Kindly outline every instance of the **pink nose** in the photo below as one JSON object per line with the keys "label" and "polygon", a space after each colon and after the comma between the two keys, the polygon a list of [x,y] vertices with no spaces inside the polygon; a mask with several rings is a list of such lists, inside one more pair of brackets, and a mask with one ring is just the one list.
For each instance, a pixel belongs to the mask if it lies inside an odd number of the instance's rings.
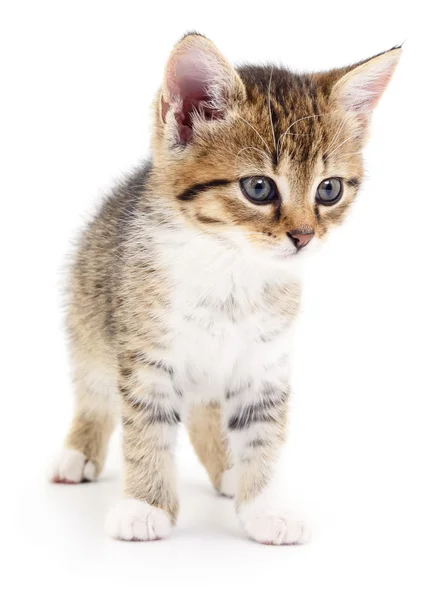
{"label": "pink nose", "polygon": [[299,250],[307,245],[311,240],[314,236],[314,230],[301,230],[297,229],[287,233],[288,236],[292,241],[297,249]]}

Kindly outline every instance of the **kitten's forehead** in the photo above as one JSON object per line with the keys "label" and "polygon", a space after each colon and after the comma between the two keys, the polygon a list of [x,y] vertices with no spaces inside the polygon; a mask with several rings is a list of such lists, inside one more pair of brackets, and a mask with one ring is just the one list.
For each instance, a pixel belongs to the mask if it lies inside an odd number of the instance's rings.
{"label": "kitten's forehead", "polygon": [[255,67],[248,66],[237,69],[247,90],[247,102],[243,108],[248,121],[254,125],[270,149],[274,166],[278,164],[282,156],[287,156],[293,161],[299,163],[315,162],[325,149],[335,122],[328,101],[328,88],[315,75],[298,75],[282,68],[269,66]]}

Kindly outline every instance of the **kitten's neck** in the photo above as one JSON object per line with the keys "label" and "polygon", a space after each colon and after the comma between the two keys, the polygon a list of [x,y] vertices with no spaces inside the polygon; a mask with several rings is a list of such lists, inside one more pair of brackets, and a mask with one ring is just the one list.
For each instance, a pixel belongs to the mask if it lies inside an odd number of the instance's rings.
{"label": "kitten's neck", "polygon": [[148,225],[149,235],[153,248],[153,255],[159,264],[174,280],[184,282],[187,290],[206,290],[207,294],[221,298],[235,293],[239,296],[251,299],[261,293],[266,286],[295,283],[300,283],[302,273],[299,262],[269,260],[258,251],[243,247],[238,239],[233,236],[226,238],[203,232],[191,227],[181,219],[173,219],[172,214],[156,213]]}

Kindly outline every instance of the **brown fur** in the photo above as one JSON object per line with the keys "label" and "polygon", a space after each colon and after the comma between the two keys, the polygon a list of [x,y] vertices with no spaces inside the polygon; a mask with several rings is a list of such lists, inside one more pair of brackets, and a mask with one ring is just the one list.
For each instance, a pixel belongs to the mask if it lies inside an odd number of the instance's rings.
{"label": "brown fur", "polygon": [[232,467],[232,462],[229,454],[226,436],[222,426],[220,405],[212,403],[208,405],[202,405],[193,407],[190,412],[187,423],[188,430],[192,444],[201,462],[206,469],[212,483],[216,490],[220,492],[221,480],[223,474],[228,468]]}
{"label": "brown fur", "polygon": [[[362,150],[367,130],[343,108],[338,96],[348,74],[360,65],[324,73],[299,75],[278,67],[240,67],[233,73],[223,109],[215,106],[205,107],[205,115],[193,114],[194,135],[188,148],[175,142],[172,127],[173,93],[164,83],[153,105],[154,129],[151,165],[143,166],[116,189],[83,234],[72,263],[68,295],[67,322],[77,390],[76,415],[66,442],[67,447],[80,451],[101,470],[119,402],[122,414],[126,495],[165,509],[174,523],[178,510],[174,472],[172,434],[180,418],[179,403],[183,393],[167,354],[174,342],[166,322],[172,296],[168,272],[157,258],[148,233],[157,228],[222,236],[222,232],[237,227],[260,252],[277,246],[292,230],[313,231],[319,239],[344,218],[363,178]],[[286,406],[284,390],[282,402],[270,408],[261,437],[251,440],[241,457],[238,503],[250,501],[271,479],[272,467],[285,434]],[[216,489],[220,489],[222,475],[231,465],[219,404],[192,409],[188,421],[191,440]],[[245,299],[246,310],[252,313],[267,307],[279,318],[280,330],[288,326],[298,311],[300,292],[295,281],[266,288],[262,297]],[[246,200],[240,190],[239,178],[260,174],[284,182],[283,201],[259,207]],[[323,207],[314,202],[315,189],[321,180],[338,175],[345,183],[343,199],[333,207]],[[239,306],[233,297],[217,308],[236,324],[243,318],[244,304]],[[190,35],[179,43],[166,70],[166,79],[172,77],[175,59],[196,37]],[[204,43],[208,52],[218,52],[208,40]],[[217,58],[226,70],[230,68],[223,58]]]}
{"label": "brown fur", "polygon": [[65,442],[65,447],[81,452],[88,460],[92,461],[95,467],[96,477],[100,474],[103,468],[105,459],[107,452],[108,442],[115,425],[115,420],[111,415],[107,414],[100,416],[96,415],[88,416],[80,413],[74,417],[71,427]]}
{"label": "brown fur", "polygon": [[[363,174],[361,151],[364,141],[364,134],[342,143],[354,133],[354,124],[343,112],[332,98],[332,86],[348,69],[321,74],[297,75],[277,67],[245,67],[237,69],[246,90],[246,100],[237,99],[234,113],[226,123],[215,128],[207,124],[201,128],[201,136],[195,141],[192,153],[185,156],[176,152],[176,161],[170,161],[170,153],[164,154],[161,136],[164,126],[159,112],[156,108],[156,135],[154,139],[154,152],[158,178],[155,182],[169,198],[174,198],[191,186],[202,182],[222,179],[234,182],[227,188],[209,191],[177,207],[195,228],[210,228],[230,227],[232,223],[246,231],[255,244],[266,246],[279,241],[288,231],[298,229],[313,229],[318,237],[324,237],[330,225],[340,221],[355,196],[357,188],[349,186],[344,202],[330,208],[321,207],[316,214],[310,198],[314,180],[321,180],[338,172],[348,181],[361,181]],[[244,201],[236,182],[241,177],[255,173],[270,176],[283,175],[288,179],[293,193],[293,201],[282,206],[258,207]],[[174,177],[161,177],[171,169]]]}

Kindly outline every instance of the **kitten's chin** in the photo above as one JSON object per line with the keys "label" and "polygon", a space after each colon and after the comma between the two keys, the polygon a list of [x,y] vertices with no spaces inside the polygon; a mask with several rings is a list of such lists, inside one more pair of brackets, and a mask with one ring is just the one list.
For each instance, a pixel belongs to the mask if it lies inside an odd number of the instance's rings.
{"label": "kitten's chin", "polygon": [[273,263],[276,263],[284,267],[290,268],[298,266],[305,263],[308,259],[316,254],[321,245],[320,240],[314,238],[307,246],[301,249],[291,248],[283,248],[271,253],[271,259]]}
{"label": "kitten's chin", "polygon": [[259,262],[276,271],[290,273],[297,272],[300,268],[301,270],[304,263],[304,258],[301,252],[294,250],[290,251],[286,251],[261,252],[259,258]]}
{"label": "kitten's chin", "polygon": [[299,251],[294,250],[289,252],[278,253],[274,255],[274,259],[277,260],[283,261],[292,260],[296,257],[298,258]]}

